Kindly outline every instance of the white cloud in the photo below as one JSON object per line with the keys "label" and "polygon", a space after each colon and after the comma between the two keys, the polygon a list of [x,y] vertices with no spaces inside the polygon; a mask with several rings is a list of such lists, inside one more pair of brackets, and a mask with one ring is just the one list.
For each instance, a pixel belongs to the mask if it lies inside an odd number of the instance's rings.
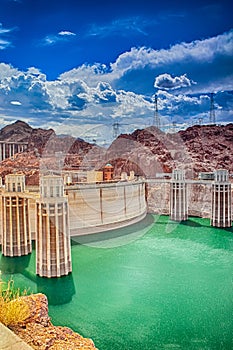
{"label": "white cloud", "polygon": [[[103,64],[82,65],[60,75],[58,79],[53,81],[48,81],[45,74],[35,67],[30,67],[25,73],[7,64],[0,62],[0,116],[4,116],[4,120],[27,119],[35,126],[51,127],[66,131],[73,130],[73,136],[79,136],[78,131],[86,131],[91,126],[99,125],[111,127],[116,120],[123,124],[128,124],[120,130],[123,132],[133,126],[140,127],[151,124],[154,116],[154,106],[151,98],[155,91],[153,86],[154,82],[157,89],[159,113],[164,124],[168,120],[174,120],[184,123],[188,120],[200,117],[208,119],[210,101],[209,92],[229,89],[227,91],[216,93],[215,100],[217,122],[232,121],[233,115],[233,87],[232,83],[233,79],[232,66],[230,62],[233,56],[233,30],[213,38],[187,43],[178,44],[166,50],[157,50],[142,48],[132,48],[130,52],[123,53],[109,67]],[[74,36],[72,35],[58,35],[60,39]],[[145,86],[150,93],[144,93]]]}
{"label": "white cloud", "polygon": [[39,42],[39,45],[45,46],[49,46],[54,45],[59,42],[67,42],[73,39],[76,35],[75,33],[68,31],[60,31],[59,33],[55,34],[50,34],[48,35]]}
{"label": "white cloud", "polygon": [[6,40],[0,39],[0,50],[4,50],[5,49],[11,45],[11,42]]}
{"label": "white cloud", "polygon": [[210,62],[214,60],[214,58],[220,55],[225,55],[231,57],[233,52],[233,30],[228,32],[208,39],[194,41],[190,43],[183,43],[177,44],[168,49],[155,50],[151,48],[147,48],[143,47],[139,48],[133,48],[128,52],[121,54],[111,66],[113,71],[118,71],[119,76],[125,74],[128,70],[143,68],[146,66],[155,67],[173,64],[180,62],[200,62]]}
{"label": "white cloud", "polygon": [[187,78],[186,74],[179,76],[173,77],[169,74],[167,73],[159,75],[155,78],[154,87],[157,88],[168,90],[179,89],[179,88],[191,86],[194,82],[188,78]]}
{"label": "white cloud", "polygon": [[75,68],[60,75],[58,79],[62,81],[64,81],[68,83],[73,83],[76,81],[82,80],[84,81],[88,81],[89,86],[90,86],[94,87],[100,80],[103,81],[108,81],[106,82],[112,81],[112,73],[110,72],[105,64],[99,64],[97,63],[93,65],[86,65],[84,64],[79,67]]}
{"label": "white cloud", "polygon": [[47,35],[43,40],[42,38],[41,44],[47,46],[55,44],[56,42],[60,40],[60,38],[55,35]]}
{"label": "white cloud", "polygon": [[11,46],[11,44],[12,44],[10,40],[5,38],[7,35],[8,34],[14,30],[14,28],[4,28],[1,22],[0,25],[0,50],[3,50]]}
{"label": "white cloud", "polygon": [[[121,89],[114,89],[110,83],[100,79],[106,74],[96,74],[93,67],[89,67],[89,73],[99,77],[99,82],[94,86],[90,86],[88,79],[84,80],[77,80],[77,71],[67,72],[61,80],[47,81],[45,76],[38,69],[34,67],[29,68],[27,72],[21,72],[8,65],[0,65],[0,73],[4,71],[5,73],[0,82],[0,113],[3,109],[6,115],[12,115],[18,119],[22,116],[34,121],[34,125],[41,125],[43,120],[45,127],[54,127],[54,123],[58,125],[57,130],[61,130],[64,125],[64,130],[73,129],[72,136],[80,136],[75,134],[76,131],[87,130],[86,125],[106,125],[111,129],[115,119],[124,125],[120,132],[131,131],[135,128],[145,127],[147,125],[151,125],[154,114],[154,108],[153,101],[143,95]],[[159,113],[164,124],[169,120],[184,122],[191,118],[196,118],[200,117],[208,119],[210,100],[209,95],[192,96],[184,95],[180,93],[175,95],[165,90],[165,89],[157,91]],[[223,120],[223,113],[225,113],[225,122],[229,118],[233,104],[233,96],[228,93],[216,94],[216,111],[218,111],[218,120]],[[173,78],[176,85],[184,82],[185,75]],[[16,116],[16,112],[15,105],[20,113]],[[12,105],[12,109],[8,106]]]}
{"label": "white cloud", "polygon": [[72,32],[68,31],[60,31],[58,34],[58,35],[63,36],[75,36],[76,34]]}
{"label": "white cloud", "polygon": [[22,105],[21,102],[17,101],[11,101],[9,102],[13,105],[20,106]]}
{"label": "white cloud", "polygon": [[0,23],[0,35],[8,33],[12,31],[12,29],[9,29],[3,28],[2,23]]}
{"label": "white cloud", "polygon": [[[175,45],[168,49],[155,50],[151,48],[132,48],[130,51],[122,53],[109,67],[99,63],[92,65],[83,65],[73,69],[60,75],[59,80],[70,82],[81,80],[88,81],[89,86],[94,87],[101,80],[109,83],[113,86],[119,89],[123,89],[136,91],[140,93],[145,93],[152,92],[153,83],[153,77],[168,74],[175,77],[177,83],[182,80],[182,87],[185,88],[187,93],[198,92],[205,92],[219,90],[232,90],[233,73],[231,68],[233,64],[233,29],[231,31],[209,39],[199,40],[189,43],[182,43]],[[181,74],[186,72],[186,78]],[[144,77],[147,71],[147,78]]]}
{"label": "white cloud", "polygon": [[14,76],[20,75],[22,73],[17,69],[8,64],[2,63],[0,63],[0,85],[5,78],[10,78]]}
{"label": "white cloud", "polygon": [[29,67],[27,71],[27,73],[37,75],[41,75],[41,72],[38,68],[34,67]]}

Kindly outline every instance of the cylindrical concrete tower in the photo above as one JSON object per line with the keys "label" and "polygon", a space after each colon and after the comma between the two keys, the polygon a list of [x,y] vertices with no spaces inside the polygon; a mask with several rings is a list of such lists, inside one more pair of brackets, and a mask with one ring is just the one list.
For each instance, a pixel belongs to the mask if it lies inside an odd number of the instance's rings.
{"label": "cylindrical concrete tower", "polygon": [[42,277],[58,277],[69,274],[72,270],[71,261],[70,234],[68,212],[68,202],[67,198],[64,194],[64,186],[62,177],[58,176],[49,175],[41,177],[40,182],[40,198],[37,202],[37,226],[36,249],[36,273]]}
{"label": "cylindrical concrete tower", "polygon": [[32,250],[31,241],[31,235],[29,213],[29,199],[24,192],[25,188],[25,175],[10,174],[5,177],[5,191],[2,192],[2,232],[3,230],[2,239],[2,254],[6,256],[20,256],[29,254]]}
{"label": "cylindrical concrete tower", "polygon": [[221,227],[232,227],[231,206],[231,183],[229,182],[228,171],[226,170],[217,170],[215,173],[215,179],[212,185],[212,203],[211,224],[212,226]]}
{"label": "cylindrical concrete tower", "polygon": [[188,216],[187,194],[187,185],[185,181],[185,175],[183,170],[173,170],[172,175],[170,190],[170,219],[176,221],[182,221],[187,220]]}

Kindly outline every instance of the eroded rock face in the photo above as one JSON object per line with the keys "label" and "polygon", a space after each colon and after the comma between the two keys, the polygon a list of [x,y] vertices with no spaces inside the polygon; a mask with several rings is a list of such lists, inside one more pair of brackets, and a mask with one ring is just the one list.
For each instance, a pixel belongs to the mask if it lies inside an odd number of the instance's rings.
{"label": "eroded rock face", "polygon": [[0,141],[5,141],[5,142],[9,141],[20,142],[27,142],[30,137],[33,128],[31,127],[26,123],[22,121],[16,121],[15,123],[8,125],[0,130]]}
{"label": "eroded rock face", "polygon": [[28,151],[33,151],[41,155],[44,153],[47,154],[58,152],[63,152],[72,154],[85,153],[90,149],[91,149],[93,145],[81,139],[66,135],[60,136],[56,135],[55,131],[51,129],[46,130],[41,128],[33,128],[26,123],[22,121],[16,121],[14,124],[8,125],[0,130],[0,141],[11,142],[28,142]]}
{"label": "eroded rock face", "polygon": [[76,350],[80,349],[87,350],[92,350],[97,349],[91,339],[85,338],[66,327],[53,326],[48,315],[48,304],[47,297],[43,294],[40,293],[21,297],[25,300],[29,307],[30,313],[29,317],[24,322],[17,326],[11,327],[12,330],[21,338],[33,348],[37,350]]}
{"label": "eroded rock face", "polygon": [[[77,169],[82,166],[86,168],[91,165],[98,169],[108,162],[114,166],[115,176],[119,177],[121,172],[128,172],[133,169],[136,174],[148,177],[154,177],[157,172],[171,172],[172,169],[181,167],[186,171],[186,178],[195,178],[199,172],[206,171],[212,171],[216,169],[224,168],[233,174],[233,164],[232,160],[233,152],[233,124],[229,124],[224,126],[212,125],[197,125],[173,134],[166,134],[155,127],[151,127],[140,130],[136,130],[131,134],[122,134],[112,143],[108,150],[104,150],[97,146],[92,145],[80,139],[76,139],[70,136],[57,136],[53,130],[34,129],[24,122],[17,121],[17,122],[0,130],[0,141],[24,141],[28,142],[28,151],[19,156],[15,156],[14,160],[10,161],[9,159],[1,162],[0,173],[2,177],[13,169],[24,172],[28,176],[36,169],[55,170],[60,166],[64,169]],[[37,179],[39,176],[32,176],[30,183]]]}
{"label": "eroded rock face", "polygon": [[124,134],[119,136],[112,144],[107,151],[107,157],[114,166],[116,175],[121,171],[129,171],[130,168],[141,175],[148,177],[154,177],[156,172],[171,172],[172,169],[182,167],[186,172],[186,177],[191,179],[196,177],[199,172],[207,172],[222,168],[226,169],[230,172],[233,172],[233,162],[231,161],[233,154],[233,124],[229,124],[224,126],[212,125],[194,126],[174,134],[164,133],[159,130],[155,127],[151,127],[144,129],[135,131],[129,135]]}

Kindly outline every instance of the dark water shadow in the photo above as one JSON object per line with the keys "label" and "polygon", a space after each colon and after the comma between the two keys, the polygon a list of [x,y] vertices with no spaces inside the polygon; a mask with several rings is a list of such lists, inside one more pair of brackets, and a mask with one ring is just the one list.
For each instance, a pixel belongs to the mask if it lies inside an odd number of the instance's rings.
{"label": "dark water shadow", "polygon": [[37,286],[37,293],[42,293],[46,295],[47,296],[49,305],[62,305],[68,303],[72,300],[72,298],[76,293],[75,287],[72,274],[68,274],[70,275],[60,277],[58,278],[47,278],[36,276],[35,277],[35,282]]}
{"label": "dark water shadow", "polygon": [[[46,294],[47,298],[50,305],[60,305],[68,303],[71,301],[73,296],[76,292],[72,274],[71,274],[57,278],[45,278],[37,276],[35,272],[31,272],[28,268],[31,258],[31,254],[26,256],[16,257],[7,257],[2,255],[0,259],[0,270],[5,274],[20,274],[29,280],[36,284],[36,290],[34,292]],[[30,294],[30,289],[28,291]]]}
{"label": "dark water shadow", "polygon": [[83,235],[81,236],[75,236],[71,237],[71,244],[74,245],[86,244],[98,242],[102,241],[106,241],[110,239],[117,238],[125,236],[129,236],[135,234],[135,232],[145,229],[154,223],[154,219],[153,215],[149,214],[147,214],[145,218],[139,222],[128,226],[124,227],[118,229],[110,230],[103,232],[96,233]]}
{"label": "dark water shadow", "polygon": [[231,233],[233,233],[233,227],[228,227],[230,228],[223,228],[224,231]]}
{"label": "dark water shadow", "polygon": [[41,277],[32,272],[28,270],[25,270],[21,272],[24,277],[30,280],[36,284],[36,288],[35,292],[45,294],[47,297],[50,305],[60,305],[68,303],[72,300],[73,295],[75,295],[75,287],[72,274],[71,272],[69,275],[55,278],[55,277],[51,278]]}
{"label": "dark water shadow", "polygon": [[13,257],[3,256],[2,254],[0,261],[0,270],[4,273],[11,274],[18,273],[22,273],[29,265],[31,257],[31,253],[27,255],[18,257]]}
{"label": "dark water shadow", "polygon": [[179,222],[179,224],[184,225],[182,226],[197,227],[203,227],[203,225],[199,223],[189,219],[188,220]]}

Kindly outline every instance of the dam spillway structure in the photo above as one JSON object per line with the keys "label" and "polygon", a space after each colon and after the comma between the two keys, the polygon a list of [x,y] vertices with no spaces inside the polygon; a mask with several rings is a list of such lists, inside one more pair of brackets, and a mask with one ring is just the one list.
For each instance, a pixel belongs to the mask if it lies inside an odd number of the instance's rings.
{"label": "dam spillway structure", "polygon": [[45,175],[40,178],[40,199],[37,200],[36,207],[37,216],[36,233],[36,273],[42,277],[60,277],[68,274],[72,271],[71,258],[70,235],[69,217],[68,208],[68,201],[67,196],[64,195],[64,186],[62,177],[53,175]]}
{"label": "dam spillway structure", "polygon": [[27,255],[32,252],[31,238],[31,234],[29,212],[29,199],[25,191],[25,175],[17,174],[10,174],[5,176],[5,189],[2,194],[2,254],[5,256],[9,256],[11,257]]}
{"label": "dam spillway structure", "polygon": [[170,187],[170,219],[174,221],[183,221],[187,220],[188,216],[187,194],[187,185],[185,181],[185,174],[183,170],[179,170],[175,169],[172,173],[172,177]]}
{"label": "dam spillway structure", "polygon": [[231,184],[229,181],[229,175],[227,170],[215,170],[215,177],[214,181],[212,185],[212,203],[211,222],[211,226],[220,227],[224,228],[225,227],[232,227],[231,202]]}

